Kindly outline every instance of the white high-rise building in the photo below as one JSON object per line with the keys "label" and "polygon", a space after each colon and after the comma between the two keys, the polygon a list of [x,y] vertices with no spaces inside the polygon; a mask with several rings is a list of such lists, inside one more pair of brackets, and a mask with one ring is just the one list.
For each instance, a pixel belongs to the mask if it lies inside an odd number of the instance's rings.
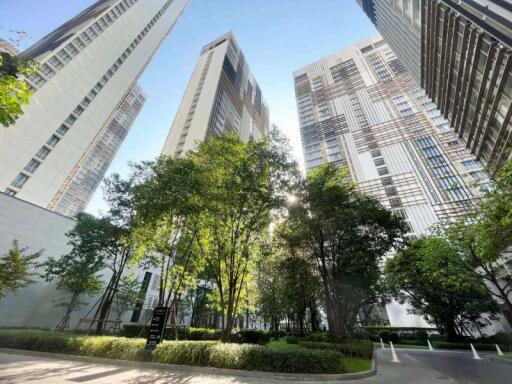
{"label": "white high-rise building", "polygon": [[268,107],[263,98],[259,85],[252,74],[241,50],[232,33],[227,33],[205,46],[202,50],[174,120],[162,151],[164,155],[180,156],[193,148],[198,141],[203,141],[210,135],[218,134],[228,131],[238,133],[243,140],[259,139],[269,131],[269,122]]}
{"label": "white high-rise building", "polygon": [[[479,185],[489,182],[481,165],[464,145],[463,141],[451,129],[436,107],[414,81],[388,46],[380,36],[376,36],[309,65],[293,73],[303,149],[307,171],[328,162],[347,167],[360,190],[375,195],[384,206],[404,218],[409,225],[411,234],[418,236],[427,233],[432,225],[443,220],[452,220],[466,213],[480,193]],[[421,319],[406,316],[404,307],[393,305],[388,312],[392,325],[411,326],[423,326]]]}
{"label": "white high-rise building", "polygon": [[[21,54],[40,63],[40,69],[26,81],[34,93],[24,113],[13,126],[0,130],[0,191],[40,206],[66,214],[73,214],[86,206],[112,158],[125,136],[124,132],[112,133],[120,123],[126,131],[134,120],[134,111],[140,108],[132,104],[130,92],[141,93],[134,85],[161,43],[169,33],[188,4],[190,0],[100,0],[52,32]],[[98,148],[105,145],[113,147],[104,152]],[[131,104],[132,112],[127,111],[126,103]],[[133,96],[141,102],[140,96]]]}

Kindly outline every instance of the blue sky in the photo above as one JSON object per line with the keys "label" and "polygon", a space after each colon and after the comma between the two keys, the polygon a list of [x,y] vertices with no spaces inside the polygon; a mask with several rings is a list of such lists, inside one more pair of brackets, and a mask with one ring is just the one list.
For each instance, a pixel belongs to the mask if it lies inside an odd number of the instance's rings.
{"label": "blue sky", "polygon": [[[271,118],[290,139],[296,157],[302,166],[299,129],[295,104],[292,72],[304,66],[376,33],[375,29],[354,0],[191,0],[190,4],[173,31],[162,45],[143,75],[140,82],[148,97],[147,102],[109,169],[108,174],[115,172],[125,174],[128,170],[127,162],[146,160],[158,157],[202,46],[228,31],[233,31],[269,105]],[[0,0],[0,36],[4,38],[14,37],[12,30],[24,30],[28,36],[19,47],[23,50],[96,0]],[[87,209],[91,213],[97,214],[105,208],[100,187]]]}

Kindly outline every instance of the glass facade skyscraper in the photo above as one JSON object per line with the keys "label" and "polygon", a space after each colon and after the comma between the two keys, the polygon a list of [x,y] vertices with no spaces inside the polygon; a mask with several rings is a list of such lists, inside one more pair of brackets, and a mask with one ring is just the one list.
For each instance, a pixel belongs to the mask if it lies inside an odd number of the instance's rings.
{"label": "glass facade skyscraper", "polygon": [[417,82],[438,107],[464,145],[484,166],[491,176],[495,175],[507,160],[512,158],[512,5],[511,1],[491,0],[357,0],[365,12]]}
{"label": "glass facade skyscraper", "polygon": [[227,33],[203,47],[162,151],[164,155],[180,156],[192,149],[198,141],[203,141],[210,135],[220,134],[224,132],[233,132],[239,135],[244,140],[259,139],[269,131],[269,109],[263,97],[262,92],[245,59],[244,55],[232,33]]}
{"label": "glass facade skyscraper", "polygon": [[[136,85],[137,80],[162,42],[172,29],[190,0],[100,0],[49,34],[24,52],[22,56],[33,59],[40,63],[39,70],[28,78],[27,82],[33,93],[30,103],[14,126],[0,130],[0,190],[28,202],[66,214],[73,214],[86,206],[105,170],[122,141],[134,118],[138,108],[131,101],[134,92],[140,95],[140,89]],[[111,146],[108,150],[100,150],[101,146]],[[138,95],[134,99],[142,101]]]}

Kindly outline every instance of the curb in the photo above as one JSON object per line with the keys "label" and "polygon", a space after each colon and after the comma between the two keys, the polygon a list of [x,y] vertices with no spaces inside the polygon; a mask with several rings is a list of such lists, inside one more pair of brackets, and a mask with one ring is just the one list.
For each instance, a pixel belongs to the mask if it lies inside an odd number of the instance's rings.
{"label": "curb", "polygon": [[336,374],[301,374],[270,372],[239,370],[221,368],[203,367],[146,362],[113,359],[53,353],[5,348],[0,348],[0,353],[14,354],[64,360],[97,364],[104,364],[144,369],[152,369],[166,371],[172,371],[184,373],[189,373],[206,374],[222,376],[235,376],[255,378],[261,378],[285,381],[336,381],[355,380],[373,376],[377,374],[376,351],[374,348],[371,366],[371,370],[354,373]]}

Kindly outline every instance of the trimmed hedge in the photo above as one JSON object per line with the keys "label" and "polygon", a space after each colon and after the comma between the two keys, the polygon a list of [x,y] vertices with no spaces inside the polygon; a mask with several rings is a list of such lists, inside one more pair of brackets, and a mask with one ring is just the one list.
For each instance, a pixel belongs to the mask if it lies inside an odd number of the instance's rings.
{"label": "trimmed hedge", "polygon": [[[434,348],[445,349],[462,349],[467,350],[471,349],[470,343],[463,343],[443,342],[439,342],[435,341],[432,343]],[[476,343],[472,343],[476,350],[485,351],[496,351],[496,345],[494,344]],[[507,351],[512,352],[507,345],[500,345],[501,351]]]}
{"label": "trimmed hedge", "polygon": [[360,341],[356,342],[339,343],[317,342],[303,341],[299,341],[298,344],[306,348],[311,349],[335,350],[343,354],[344,356],[359,357],[366,359],[371,359],[373,355],[373,349],[374,347],[373,342]]}
{"label": "trimmed hedge", "polygon": [[342,354],[333,350],[278,350],[263,346],[247,344],[223,344],[213,341],[165,341],[159,344],[152,353],[143,349],[146,343],[145,339],[134,339],[106,336],[91,336],[75,335],[66,333],[29,330],[22,331],[16,330],[0,330],[0,347],[70,354],[86,356],[128,360],[149,361],[171,364],[179,364],[222,368],[297,373],[341,373],[345,371]]}
{"label": "trimmed hedge", "polygon": [[[178,328],[178,338],[181,340],[219,340],[221,336],[220,330],[203,328]],[[124,325],[124,328],[121,333],[122,336],[130,338],[136,338],[138,337],[147,338],[149,330],[149,326],[143,329],[143,325]],[[169,340],[175,340],[175,328],[167,327],[164,332],[164,339]]]}
{"label": "trimmed hedge", "polygon": [[261,330],[241,329],[236,331],[231,340],[232,342],[246,344],[254,344],[265,345],[270,342],[271,335],[269,332]]}

